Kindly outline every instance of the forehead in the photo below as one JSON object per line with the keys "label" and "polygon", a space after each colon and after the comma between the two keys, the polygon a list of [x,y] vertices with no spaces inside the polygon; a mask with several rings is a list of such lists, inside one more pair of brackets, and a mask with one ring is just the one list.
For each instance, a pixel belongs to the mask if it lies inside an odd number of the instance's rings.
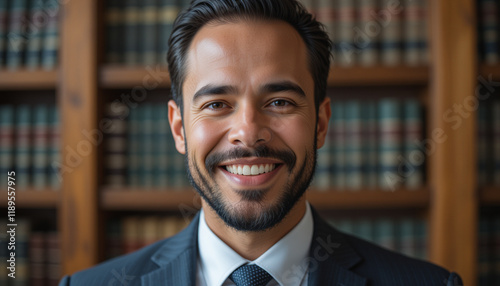
{"label": "forehead", "polygon": [[188,50],[186,70],[186,84],[194,79],[221,77],[243,77],[256,73],[272,75],[282,75],[296,77],[304,76],[304,73],[309,74],[307,48],[301,36],[291,25],[283,21],[275,20],[246,20],[242,19],[228,22],[214,22],[207,24],[200,29],[194,37]]}

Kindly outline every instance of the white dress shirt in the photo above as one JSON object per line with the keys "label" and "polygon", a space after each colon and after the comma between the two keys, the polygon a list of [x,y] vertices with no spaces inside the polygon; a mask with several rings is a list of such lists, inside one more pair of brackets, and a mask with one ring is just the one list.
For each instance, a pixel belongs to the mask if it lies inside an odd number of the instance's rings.
{"label": "white dress shirt", "polygon": [[200,216],[198,234],[198,243],[197,286],[234,286],[234,283],[228,278],[234,270],[245,264],[256,264],[268,272],[273,278],[266,286],[306,286],[308,275],[309,250],[313,234],[313,218],[309,204],[307,201],[305,214],[299,223],[287,234],[258,258],[254,261],[250,261],[242,257],[215,235],[206,223],[203,211],[201,211]]}

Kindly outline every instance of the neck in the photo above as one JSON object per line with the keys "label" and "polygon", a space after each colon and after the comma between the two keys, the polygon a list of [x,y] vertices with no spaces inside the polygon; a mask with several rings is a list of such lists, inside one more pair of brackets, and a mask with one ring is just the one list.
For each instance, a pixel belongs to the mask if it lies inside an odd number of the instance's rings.
{"label": "neck", "polygon": [[282,221],[270,229],[263,231],[252,232],[252,231],[245,232],[236,230],[234,228],[227,226],[211,207],[202,200],[202,204],[206,222],[210,229],[225,243],[241,256],[246,259],[253,261],[259,257],[288,233],[298,224],[305,214],[306,208],[305,196],[302,197],[289,212]]}

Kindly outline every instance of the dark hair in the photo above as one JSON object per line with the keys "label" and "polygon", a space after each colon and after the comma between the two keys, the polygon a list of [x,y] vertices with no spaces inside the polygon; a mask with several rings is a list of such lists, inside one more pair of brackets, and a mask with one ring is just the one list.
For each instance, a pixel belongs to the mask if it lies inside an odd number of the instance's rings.
{"label": "dark hair", "polygon": [[168,45],[167,61],[171,79],[171,89],[173,98],[183,112],[182,85],[186,75],[186,54],[192,40],[197,32],[206,24],[214,21],[229,22],[241,19],[271,19],[285,21],[295,28],[304,41],[308,51],[309,66],[314,82],[314,91],[316,110],[325,97],[328,73],[330,66],[331,50],[332,44],[322,24],[318,22],[297,0],[193,0],[187,10],[179,14],[175,21]]}

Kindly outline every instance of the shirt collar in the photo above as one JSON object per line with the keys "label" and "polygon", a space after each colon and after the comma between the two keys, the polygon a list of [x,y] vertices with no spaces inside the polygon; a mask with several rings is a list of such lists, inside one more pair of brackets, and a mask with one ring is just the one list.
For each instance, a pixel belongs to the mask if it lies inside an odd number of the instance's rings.
{"label": "shirt collar", "polygon": [[245,263],[256,264],[265,270],[277,281],[279,285],[289,285],[290,278],[294,281],[301,281],[304,277],[307,271],[307,258],[313,234],[313,218],[309,203],[306,203],[306,212],[302,219],[292,230],[257,259],[253,261],[246,260],[238,254],[213,233],[206,223],[203,211],[201,211],[199,223],[198,241],[199,253],[199,266],[206,280],[206,285],[222,285],[232,272]]}

